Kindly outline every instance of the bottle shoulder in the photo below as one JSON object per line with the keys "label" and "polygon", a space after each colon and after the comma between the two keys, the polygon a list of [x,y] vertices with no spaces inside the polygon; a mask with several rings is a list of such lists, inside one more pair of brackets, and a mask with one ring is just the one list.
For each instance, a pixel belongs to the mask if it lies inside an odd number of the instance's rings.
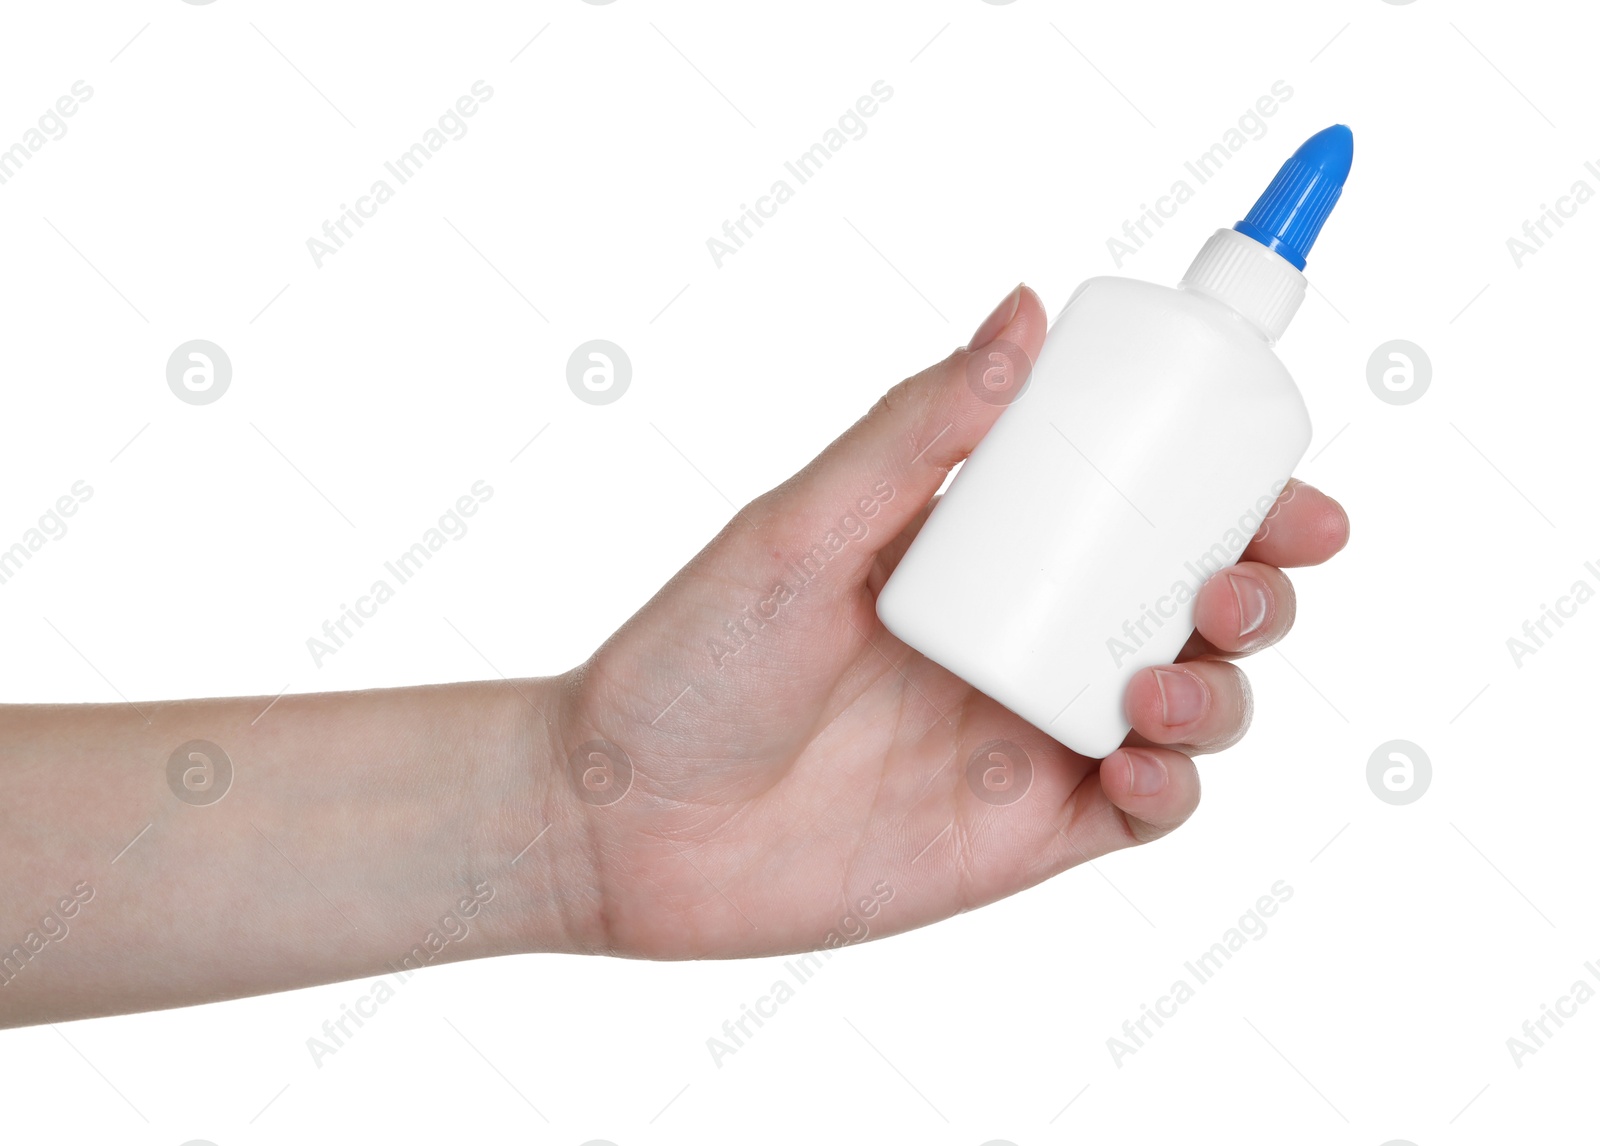
{"label": "bottle shoulder", "polygon": [[1289,374],[1272,347],[1252,325],[1227,306],[1199,292],[1122,276],[1098,276],[1082,281],[1057,316],[1057,323],[1076,311],[1098,323],[1109,322],[1132,331],[1143,331],[1156,324],[1171,332],[1187,331],[1191,336],[1233,353],[1287,379]]}
{"label": "bottle shoulder", "polygon": [[1203,392],[1215,398],[1223,394],[1253,410],[1273,408],[1295,426],[1296,436],[1309,438],[1310,413],[1287,367],[1255,328],[1222,304],[1199,293],[1128,278],[1105,276],[1087,280],[1077,289],[1052,326],[1035,373],[1044,377],[1069,376],[1091,362],[1094,370],[1118,378],[1117,387],[1127,391],[1133,378],[1148,382],[1148,399],[1177,392]]}

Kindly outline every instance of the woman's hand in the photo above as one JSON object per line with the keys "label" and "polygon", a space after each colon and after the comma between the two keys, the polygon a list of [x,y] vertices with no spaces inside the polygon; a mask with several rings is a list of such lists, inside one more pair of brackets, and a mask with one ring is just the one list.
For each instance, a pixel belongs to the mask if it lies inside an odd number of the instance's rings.
{"label": "woman's hand", "polygon": [[[985,320],[967,348],[898,385],[801,472],[744,508],[707,547],[557,689],[552,724],[558,760],[565,755],[576,824],[593,867],[587,912],[574,927],[581,946],[647,959],[749,956],[819,948],[916,927],[1015,893],[1078,863],[1166,834],[1193,814],[1201,792],[1193,755],[1232,745],[1250,723],[1251,693],[1233,658],[1267,647],[1288,632],[1296,607],[1283,567],[1322,563],[1346,544],[1349,524],[1340,506],[1310,486],[1292,481],[1238,565],[1211,578],[1196,599],[1197,630],[1176,666],[1140,672],[1126,696],[1133,735],[1103,762],[1075,754],[890,635],[875,617],[876,595],[921,525],[946,474],[974,448],[1000,411],[969,390],[966,365],[974,353],[1001,336],[1036,360],[1046,332],[1046,315],[1032,291],[1020,286]],[[1013,787],[1002,798],[969,780],[969,763],[980,745],[1004,740],[1024,754],[980,762],[974,774],[996,766]]]}
{"label": "woman's hand", "polygon": [[[528,951],[605,952],[652,958],[730,957],[822,948],[918,926],[1013,893],[1077,863],[1166,833],[1192,813],[1200,792],[1192,755],[1233,743],[1248,724],[1248,688],[1228,659],[1278,640],[1293,620],[1293,594],[1278,567],[1322,561],[1343,546],[1348,525],[1340,508],[1308,486],[1291,485],[1238,566],[1211,579],[1197,598],[1198,631],[1179,667],[1142,673],[1127,695],[1134,734],[1104,762],[1077,756],[890,636],[875,619],[874,598],[923,520],[945,475],[980,439],[999,411],[968,389],[966,349],[895,388],[801,473],[751,504],[583,666],[561,676],[363,691],[119,704],[0,706],[0,871],[0,1027],[174,1006],[372,976],[358,1000],[381,997],[415,970],[443,962]],[[977,332],[975,349],[1000,336],[1036,358],[1046,326],[1038,299],[1020,287]],[[1003,754],[973,758],[989,741],[1008,741]]]}

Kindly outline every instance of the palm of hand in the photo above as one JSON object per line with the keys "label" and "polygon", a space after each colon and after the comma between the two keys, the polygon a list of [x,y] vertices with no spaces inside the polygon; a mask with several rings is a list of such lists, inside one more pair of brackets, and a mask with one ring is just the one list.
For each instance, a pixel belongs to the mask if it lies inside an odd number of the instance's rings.
{"label": "palm of hand", "polygon": [[[879,561],[848,581],[830,566],[738,645],[721,622],[744,613],[729,601],[758,600],[795,573],[745,535],[725,533],[583,668],[584,726],[626,751],[632,775],[627,791],[592,810],[611,937],[620,951],[658,958],[769,954],[803,950],[919,926],[1013,893],[1083,859],[1134,841],[1126,822],[1098,791],[1097,762],[1072,753],[888,634],[872,610],[877,587],[888,572]],[[993,739],[1021,746],[1032,764],[986,802],[968,779],[969,756]],[[746,581],[743,596],[726,586]]]}

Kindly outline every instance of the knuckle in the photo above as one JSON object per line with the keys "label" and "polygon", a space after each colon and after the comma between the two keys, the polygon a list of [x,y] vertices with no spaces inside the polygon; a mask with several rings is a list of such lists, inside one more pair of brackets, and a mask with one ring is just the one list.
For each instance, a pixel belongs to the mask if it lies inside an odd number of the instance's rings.
{"label": "knuckle", "polygon": [[1207,747],[1216,750],[1233,746],[1246,735],[1253,718],[1254,704],[1253,693],[1247,676],[1234,664],[1225,664],[1226,678],[1218,691],[1225,693],[1226,699],[1216,706],[1214,735]]}

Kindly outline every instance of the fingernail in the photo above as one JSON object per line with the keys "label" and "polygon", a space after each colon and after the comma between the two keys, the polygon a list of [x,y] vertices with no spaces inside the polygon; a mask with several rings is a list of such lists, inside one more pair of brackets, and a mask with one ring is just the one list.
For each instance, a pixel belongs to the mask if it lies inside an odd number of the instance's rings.
{"label": "fingernail", "polygon": [[968,350],[975,350],[987,345],[1000,333],[1016,314],[1020,301],[1022,284],[1018,284],[998,305],[982,323],[967,344]]}
{"label": "fingernail", "polygon": [[1166,785],[1167,777],[1165,765],[1158,757],[1138,751],[1127,751],[1126,755],[1129,761],[1130,775],[1130,793],[1135,796],[1150,796],[1158,794]]}
{"label": "fingernail", "polygon": [[1203,714],[1207,701],[1207,690],[1198,677],[1188,672],[1177,669],[1153,669],[1162,701],[1162,719],[1164,724],[1170,727],[1178,727],[1191,723]]}
{"label": "fingernail", "polygon": [[1227,576],[1239,610],[1240,624],[1239,638],[1248,638],[1262,629],[1267,621],[1270,610],[1270,599],[1265,586],[1259,580],[1230,572]]}

